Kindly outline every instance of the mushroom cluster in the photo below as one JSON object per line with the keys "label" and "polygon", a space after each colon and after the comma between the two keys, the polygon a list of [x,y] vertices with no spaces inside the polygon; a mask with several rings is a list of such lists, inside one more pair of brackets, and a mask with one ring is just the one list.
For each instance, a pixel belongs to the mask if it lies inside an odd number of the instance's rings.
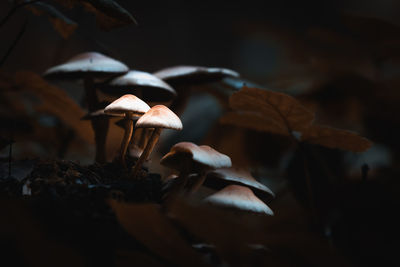
{"label": "mushroom cluster", "polygon": [[268,202],[274,197],[274,193],[267,187],[256,180],[250,173],[238,170],[232,167],[231,159],[227,156],[206,145],[199,146],[190,142],[181,142],[174,145],[166,155],[160,161],[161,164],[178,172],[179,176],[170,176],[169,182],[172,184],[166,197],[168,202],[173,201],[176,196],[183,194],[193,194],[202,186],[208,187],[218,191],[202,200],[206,203],[222,207],[250,212],[269,215],[273,215],[272,211],[264,202]]}
{"label": "mushroom cluster", "polygon": [[[177,66],[161,70],[153,74],[136,70],[131,70],[121,62],[96,52],[90,52],[77,55],[66,62],[51,68],[45,72],[44,76],[49,79],[83,79],[88,113],[81,119],[90,120],[95,133],[96,153],[95,161],[99,163],[106,163],[106,151],[105,146],[110,119],[114,117],[120,118],[117,124],[124,129],[118,160],[129,172],[131,177],[135,179],[142,177],[141,172],[143,163],[148,159],[158,141],[163,129],[183,130],[183,126],[181,120],[168,106],[175,110],[179,110],[184,106],[192,86],[207,84],[220,81],[226,77],[239,77],[238,73],[228,69],[191,66]],[[180,174],[169,180],[173,182],[168,194],[170,200],[179,195],[193,195],[202,187],[207,187],[217,191],[203,199],[204,203],[258,213],[273,215],[272,211],[264,202],[269,202],[274,195],[270,189],[253,178],[251,174],[233,169],[231,159],[227,156],[206,145],[199,146],[190,142],[181,142],[174,145],[169,152],[161,160],[161,164],[177,171]],[[112,98],[111,102],[100,101],[96,88],[103,94]],[[132,168],[127,168],[127,154],[137,159]]]}
{"label": "mushroom cluster", "polygon": [[[152,127],[148,126],[144,126],[145,130],[141,130],[139,138],[132,139],[135,127],[134,126],[137,120],[151,108],[148,104],[168,104],[175,98],[176,94],[175,90],[168,84],[156,76],[146,72],[135,70],[131,70],[123,63],[102,54],[95,52],[88,52],[79,54],[62,64],[52,67],[44,73],[44,77],[50,80],[77,80],[81,79],[84,81],[85,99],[89,113],[81,119],[91,121],[95,136],[96,152],[95,161],[99,163],[106,163],[107,156],[106,149],[107,132],[108,132],[110,118],[115,117],[122,117],[121,123],[124,129],[124,134],[119,155],[120,162],[126,167],[125,157],[129,148],[137,147],[139,144],[143,151],[147,145],[147,141],[152,135]],[[98,91],[114,100],[112,103],[100,102]],[[142,151],[138,151],[136,154],[138,159]],[[157,129],[156,133],[160,133]]]}

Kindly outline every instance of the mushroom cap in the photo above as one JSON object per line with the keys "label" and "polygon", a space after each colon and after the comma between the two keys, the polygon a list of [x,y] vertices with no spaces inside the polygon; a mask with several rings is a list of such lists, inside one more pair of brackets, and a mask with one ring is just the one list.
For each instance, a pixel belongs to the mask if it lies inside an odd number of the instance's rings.
{"label": "mushroom cap", "polygon": [[124,95],[105,107],[104,112],[108,114],[123,114],[128,112],[132,112],[135,115],[140,115],[146,113],[150,108],[146,103],[134,95],[126,94],[128,95]]}
{"label": "mushroom cap", "polygon": [[160,162],[163,165],[174,169],[180,171],[185,167],[184,165],[192,163],[190,170],[196,172],[200,172],[205,170],[218,168],[229,167],[232,165],[231,160],[229,156],[225,155],[206,145],[198,146],[196,144],[189,142],[181,142],[176,144],[171,148],[170,152],[163,157]]}
{"label": "mushroom cap", "polygon": [[99,109],[96,110],[92,112],[90,112],[81,117],[81,120],[90,120],[101,117],[107,118],[114,117],[122,117],[125,115],[123,114],[108,114],[104,113],[104,108],[111,103],[107,101],[103,101],[98,104]]}
{"label": "mushroom cap", "polygon": [[103,117],[120,117],[124,116],[121,114],[108,114],[104,112],[104,109],[100,109],[93,112],[88,113],[82,117],[81,116],[81,120],[90,120],[94,118]]}
{"label": "mushroom cap", "polygon": [[178,130],[182,130],[183,126],[181,121],[178,116],[167,107],[163,105],[156,105],[150,109],[137,121],[136,126],[138,128],[164,128]]}
{"label": "mushroom cap", "polygon": [[269,215],[274,215],[273,211],[253,193],[252,190],[244,186],[234,185],[229,185],[221,190],[205,198],[204,201],[213,205],[229,208],[236,209]]}
{"label": "mushroom cap", "polygon": [[204,186],[212,188],[219,190],[224,187],[231,184],[242,185],[251,188],[258,197],[265,201],[271,200],[275,195],[268,187],[263,184],[259,182],[252,176],[250,172],[233,168],[223,168],[215,170],[208,172],[204,184]]}
{"label": "mushroom cap", "polygon": [[218,81],[225,77],[238,77],[239,75],[238,73],[232,70],[224,68],[205,67],[199,66],[176,66],[163,69],[152,74],[172,85],[181,84],[206,83]]}
{"label": "mushroom cap", "polygon": [[116,75],[124,73],[130,70],[126,65],[121,62],[106,56],[97,52],[85,52],[77,55],[73,57],[66,62],[62,64],[52,67],[45,72],[44,75],[46,78],[61,79],[77,79],[82,78],[86,75],[90,75],[94,77],[106,77],[112,75]]}
{"label": "mushroom cap", "polygon": [[162,80],[155,76],[149,73],[141,71],[132,70],[121,76],[117,77],[106,83],[99,84],[99,89],[103,92],[110,95],[120,95],[128,93],[139,95],[144,101],[149,102],[166,102],[172,100],[176,95],[176,91],[168,84]]}

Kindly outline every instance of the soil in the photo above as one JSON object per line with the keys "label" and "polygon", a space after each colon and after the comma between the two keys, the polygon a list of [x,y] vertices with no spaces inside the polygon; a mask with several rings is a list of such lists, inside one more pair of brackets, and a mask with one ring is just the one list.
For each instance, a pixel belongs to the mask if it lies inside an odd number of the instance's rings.
{"label": "soil", "polygon": [[[122,229],[106,200],[112,199],[123,200],[127,202],[161,203],[162,182],[160,175],[148,172],[144,168],[137,179],[132,179],[129,175],[129,169],[124,169],[117,161],[103,165],[96,164],[88,166],[82,166],[75,162],[60,160],[36,160],[29,175],[22,179],[4,174],[0,178],[0,200],[22,200],[35,219],[39,222],[49,238],[74,249],[84,256],[86,264],[91,265],[112,266],[115,259],[115,255],[117,251],[129,249],[146,250]],[[17,254],[8,244],[3,246],[9,255]],[[4,225],[1,227],[12,227],[12,225]]]}

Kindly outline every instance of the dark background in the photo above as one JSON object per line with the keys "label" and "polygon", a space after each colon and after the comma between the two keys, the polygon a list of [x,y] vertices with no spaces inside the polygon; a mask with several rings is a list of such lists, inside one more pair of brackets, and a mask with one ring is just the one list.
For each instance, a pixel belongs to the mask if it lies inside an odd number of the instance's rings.
{"label": "dark background", "polygon": [[[377,17],[395,23],[400,23],[399,13],[400,3],[392,0],[376,1],[285,1],[240,1],[236,2],[218,1],[211,2],[165,1],[158,2],[146,1],[117,1],[125,8],[133,14],[139,23],[139,26],[131,26],[109,32],[104,32],[96,28],[93,14],[86,12],[81,8],[70,10],[60,9],[70,18],[80,24],[77,30],[69,40],[63,40],[54,30],[45,17],[35,17],[25,10],[21,10],[1,30],[1,38],[0,51],[5,51],[24,19],[28,18],[28,27],[26,32],[5,66],[10,69],[26,68],[40,73],[50,66],[63,61],[80,52],[94,50],[107,53],[122,60],[132,68],[151,72],[170,65],[185,64],[228,67],[237,70],[249,79],[262,83],[270,76],[288,67],[289,56],[282,52],[283,45],[276,41],[270,30],[275,27],[298,35],[300,41],[307,38],[306,33],[311,29],[320,27],[342,30],[342,14],[353,14]],[[2,1],[0,5],[1,15],[4,16],[10,7],[9,1]]]}

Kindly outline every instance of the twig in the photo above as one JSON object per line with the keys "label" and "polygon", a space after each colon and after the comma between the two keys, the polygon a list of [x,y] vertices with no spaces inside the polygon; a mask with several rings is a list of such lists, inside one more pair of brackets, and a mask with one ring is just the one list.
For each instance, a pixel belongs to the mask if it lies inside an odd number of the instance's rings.
{"label": "twig", "polygon": [[26,29],[28,20],[25,20],[25,21],[17,35],[10,47],[8,49],[5,55],[1,58],[0,62],[0,66],[4,65],[3,64],[7,59],[19,41],[24,33]]}
{"label": "twig", "polygon": [[[306,152],[301,141],[298,140],[295,136],[292,129],[291,128],[289,122],[279,109],[275,108],[275,109],[283,120],[284,123],[287,128],[287,130],[291,139],[296,145],[299,149],[301,154],[301,156],[303,159],[303,165],[306,185],[307,189],[307,193],[309,205],[311,212],[311,216],[314,223],[318,224],[319,222],[319,218],[315,204],[313,188],[312,189],[312,184]],[[290,113],[291,109],[289,112]]]}
{"label": "twig", "polygon": [[13,146],[12,134],[10,138],[9,151],[8,167],[8,177],[11,177],[11,171],[12,155],[12,144]]}
{"label": "twig", "polygon": [[29,5],[39,1],[40,0],[33,0],[31,1],[23,2],[11,8],[7,15],[1,20],[0,24],[0,28],[1,28],[18,9],[27,5]]}

